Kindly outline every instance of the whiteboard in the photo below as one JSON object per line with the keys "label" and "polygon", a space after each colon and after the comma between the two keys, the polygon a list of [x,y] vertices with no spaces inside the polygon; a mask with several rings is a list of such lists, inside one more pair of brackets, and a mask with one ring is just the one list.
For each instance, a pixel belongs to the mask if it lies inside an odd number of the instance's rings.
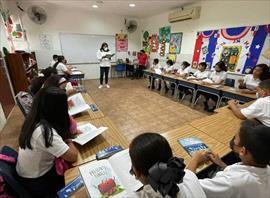
{"label": "whiteboard", "polygon": [[[108,43],[109,48],[112,53],[115,53],[115,36],[111,35],[96,35],[86,34],[66,33],[60,33],[60,39],[62,54],[64,55],[67,60],[69,64],[78,64],[97,63],[99,62],[97,58],[97,52],[100,48],[102,43],[104,42]],[[116,56],[112,57],[112,62],[115,62],[116,58]]]}

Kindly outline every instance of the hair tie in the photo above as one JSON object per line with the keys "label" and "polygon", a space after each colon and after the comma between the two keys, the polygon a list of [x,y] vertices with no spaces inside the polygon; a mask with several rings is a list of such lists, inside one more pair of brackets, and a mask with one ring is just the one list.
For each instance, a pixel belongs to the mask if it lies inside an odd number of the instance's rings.
{"label": "hair tie", "polygon": [[175,197],[178,192],[179,192],[179,188],[176,183],[181,183],[185,174],[184,169],[185,168],[184,159],[180,158],[172,157],[174,158],[169,159],[167,163],[159,162],[153,165],[148,171],[149,175],[148,176],[149,183],[155,191],[159,191],[162,195],[164,198],[167,194],[168,195],[172,197]]}

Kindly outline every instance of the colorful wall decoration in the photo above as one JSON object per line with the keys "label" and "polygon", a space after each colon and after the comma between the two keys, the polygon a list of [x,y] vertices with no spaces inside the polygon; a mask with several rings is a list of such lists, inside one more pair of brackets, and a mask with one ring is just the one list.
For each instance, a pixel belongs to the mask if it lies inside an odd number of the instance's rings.
{"label": "colorful wall decoration", "polygon": [[121,34],[116,34],[115,39],[116,37],[116,51],[119,52],[127,52],[128,50],[128,36],[127,34],[119,33]]}
{"label": "colorful wall decoration", "polygon": [[159,44],[158,35],[157,34],[153,34],[150,39],[150,43],[151,51],[152,52],[154,53],[158,51]]}
{"label": "colorful wall decoration", "polygon": [[270,24],[267,25],[249,26],[244,27],[228,28],[217,30],[212,30],[208,31],[198,32],[197,35],[193,57],[192,63],[196,65],[200,62],[205,61],[213,70],[213,67],[218,61],[223,60],[227,64],[229,72],[241,73],[245,73],[246,68],[254,67],[256,64],[263,63],[270,65]]}
{"label": "colorful wall decoration", "polygon": [[169,52],[169,47],[171,32],[171,27],[169,26],[165,26],[167,27],[163,27],[159,29],[159,41],[160,45],[159,52],[160,56],[163,56]]}
{"label": "colorful wall decoration", "polygon": [[172,54],[179,54],[181,50],[181,46],[183,33],[172,33],[170,37],[170,42],[169,53]]}

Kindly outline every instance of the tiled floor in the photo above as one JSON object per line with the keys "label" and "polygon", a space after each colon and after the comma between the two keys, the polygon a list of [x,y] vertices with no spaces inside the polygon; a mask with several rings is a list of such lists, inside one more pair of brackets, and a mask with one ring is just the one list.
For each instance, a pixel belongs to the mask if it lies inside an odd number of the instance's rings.
{"label": "tiled floor", "polygon": [[[176,128],[195,119],[206,116],[199,104],[195,109],[190,109],[188,99],[182,103],[176,102],[169,97],[161,96],[157,91],[150,91],[147,87],[147,81],[144,79],[137,80],[124,79],[113,79],[108,83],[111,85],[111,89],[103,88],[98,90],[98,80],[92,80],[86,81],[87,92],[92,96],[105,115],[112,119],[112,120],[123,133],[126,138],[130,141],[137,135],[144,132],[162,132],[167,130]],[[5,126],[0,134],[0,145],[8,145],[16,149],[18,146],[18,138],[24,118],[18,107],[15,107]]]}

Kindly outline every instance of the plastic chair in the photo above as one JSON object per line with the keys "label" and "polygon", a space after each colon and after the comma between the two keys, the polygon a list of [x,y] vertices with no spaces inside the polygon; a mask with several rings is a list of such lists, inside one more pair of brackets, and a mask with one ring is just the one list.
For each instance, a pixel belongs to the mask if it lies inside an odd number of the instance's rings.
{"label": "plastic chair", "polygon": [[121,78],[123,74],[124,71],[124,75],[126,71],[126,67],[125,64],[117,64],[115,68],[115,70],[117,73],[121,73]]}
{"label": "plastic chair", "polygon": [[[4,184],[7,185],[14,195],[14,197],[25,198],[25,197],[29,198],[33,197],[25,188],[20,182],[19,177],[16,171],[16,163],[9,162],[1,159],[0,162],[0,177],[1,175],[4,179]],[[0,150],[0,154],[4,155],[17,159],[18,153],[14,150],[11,148],[7,146],[3,146]]]}
{"label": "plastic chair", "polygon": [[230,87],[234,87],[235,83],[235,79],[226,78],[224,85],[225,83],[225,85]]}

